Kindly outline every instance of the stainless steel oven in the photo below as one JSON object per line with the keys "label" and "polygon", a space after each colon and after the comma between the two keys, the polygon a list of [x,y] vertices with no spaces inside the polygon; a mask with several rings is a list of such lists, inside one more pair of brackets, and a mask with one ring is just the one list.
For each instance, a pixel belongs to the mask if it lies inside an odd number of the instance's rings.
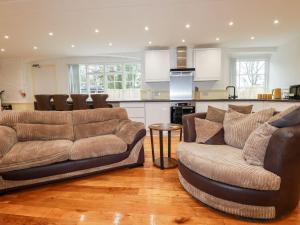
{"label": "stainless steel oven", "polygon": [[170,117],[171,119],[171,123],[180,124],[182,124],[182,116],[185,115],[193,113],[195,113],[195,106],[194,102],[179,102],[177,103],[173,103],[171,104],[171,108],[170,113],[171,113]]}

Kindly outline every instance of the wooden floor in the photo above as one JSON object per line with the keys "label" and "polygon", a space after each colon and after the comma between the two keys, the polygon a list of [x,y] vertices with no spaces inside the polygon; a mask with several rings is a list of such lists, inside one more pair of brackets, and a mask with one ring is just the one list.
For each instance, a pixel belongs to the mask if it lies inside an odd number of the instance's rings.
{"label": "wooden floor", "polygon": [[[119,224],[134,225],[157,225],[180,224],[215,225],[252,224],[261,224],[260,222],[254,221],[244,221],[215,211],[194,200],[190,195],[185,192],[179,183],[176,169],[162,171],[152,166],[150,144],[149,137],[145,142],[146,159],[145,166],[138,168],[121,170],[55,184],[43,186],[16,193],[3,196],[0,197],[0,225],[85,225],[103,225],[110,224],[115,225]],[[300,225],[300,205],[292,214],[280,220],[268,222],[268,224]],[[178,142],[178,138],[172,138],[173,148]]]}

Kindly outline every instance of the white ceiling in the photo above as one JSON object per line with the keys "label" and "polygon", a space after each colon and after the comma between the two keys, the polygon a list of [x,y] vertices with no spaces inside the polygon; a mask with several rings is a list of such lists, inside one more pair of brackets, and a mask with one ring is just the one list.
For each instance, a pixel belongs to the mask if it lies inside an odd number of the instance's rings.
{"label": "white ceiling", "polygon": [[[220,45],[231,47],[260,47],[277,46],[295,37],[300,35],[300,0],[0,0],[0,48],[4,48],[6,52],[0,52],[0,57],[49,57],[72,56],[89,56],[113,53],[141,51],[148,46],[148,41],[152,41],[152,46],[173,46],[182,45],[181,40],[186,39],[186,45],[193,46],[211,44],[216,44],[215,37],[221,37]],[[277,25],[272,24],[274,19],[278,19],[281,23]],[[234,21],[235,25],[231,27],[227,26],[229,21]],[[147,32],[143,29],[146,25],[151,29]],[[11,37],[8,40],[2,37],[7,34]],[[93,33],[95,28],[101,31],[97,34]],[[187,23],[191,25],[190,29],[184,28]],[[53,32],[55,36],[49,37],[48,32]],[[38,50],[34,51],[32,46],[38,46]],[[250,40],[250,36],[256,36],[255,40]],[[75,44],[76,48],[71,48],[71,44]],[[110,41],[112,46],[107,46]]]}

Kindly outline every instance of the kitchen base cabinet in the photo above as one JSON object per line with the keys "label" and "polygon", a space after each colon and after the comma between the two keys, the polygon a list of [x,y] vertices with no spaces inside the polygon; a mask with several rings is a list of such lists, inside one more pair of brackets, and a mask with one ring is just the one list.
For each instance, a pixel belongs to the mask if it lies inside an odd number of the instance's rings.
{"label": "kitchen base cabinet", "polygon": [[127,111],[129,119],[133,121],[145,123],[145,104],[144,102],[140,102],[124,103],[121,102],[120,105],[120,107],[125,108]]}
{"label": "kitchen base cabinet", "polygon": [[145,124],[148,130],[148,126],[155,123],[170,123],[170,106],[171,106],[170,102],[152,102],[150,103],[145,103],[145,112],[146,124]]}

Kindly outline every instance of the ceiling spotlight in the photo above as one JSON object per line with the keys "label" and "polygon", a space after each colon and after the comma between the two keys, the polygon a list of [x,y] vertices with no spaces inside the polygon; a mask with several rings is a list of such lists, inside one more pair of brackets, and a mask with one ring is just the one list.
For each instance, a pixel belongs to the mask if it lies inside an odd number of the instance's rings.
{"label": "ceiling spotlight", "polygon": [[48,34],[49,36],[53,36],[55,34],[53,32],[49,32]]}
{"label": "ceiling spotlight", "polygon": [[152,41],[149,41],[148,44],[151,45],[152,43]]}
{"label": "ceiling spotlight", "polygon": [[71,48],[74,48],[76,46],[73,44],[72,43]]}
{"label": "ceiling spotlight", "polygon": [[0,49],[1,52],[5,52],[5,49],[3,48]]}
{"label": "ceiling spotlight", "polygon": [[149,27],[147,26],[144,27],[145,31],[149,31]]}
{"label": "ceiling spotlight", "polygon": [[220,41],[220,38],[218,37],[217,36],[216,41]]}
{"label": "ceiling spotlight", "polygon": [[99,29],[96,28],[94,31],[95,33],[99,33]]}
{"label": "ceiling spotlight", "polygon": [[233,20],[232,22],[231,20],[228,24],[229,26],[233,26],[234,24]]}
{"label": "ceiling spotlight", "polygon": [[112,46],[112,43],[110,42],[107,44],[110,46]]}
{"label": "ceiling spotlight", "polygon": [[254,40],[256,38],[253,36],[249,38],[252,40]]}
{"label": "ceiling spotlight", "polygon": [[279,19],[278,21],[277,19],[272,22],[275,24],[279,24]]}
{"label": "ceiling spotlight", "polygon": [[4,39],[9,39],[10,37],[8,35],[4,35]]}
{"label": "ceiling spotlight", "polygon": [[37,46],[33,46],[33,49],[36,50],[39,48]]}
{"label": "ceiling spotlight", "polygon": [[190,24],[187,24],[186,23],[185,28],[189,29],[190,28]]}
{"label": "ceiling spotlight", "polygon": [[185,39],[182,39],[182,43],[185,43]]}

